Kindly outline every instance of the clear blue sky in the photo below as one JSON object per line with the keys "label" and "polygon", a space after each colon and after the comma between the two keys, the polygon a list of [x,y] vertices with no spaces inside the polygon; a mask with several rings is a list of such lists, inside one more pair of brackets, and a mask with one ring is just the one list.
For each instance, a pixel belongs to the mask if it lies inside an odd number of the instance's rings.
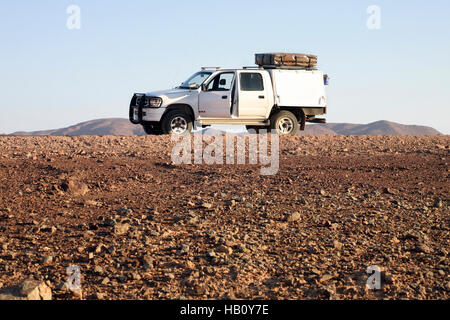
{"label": "clear blue sky", "polygon": [[[129,101],[133,92],[144,92],[173,87],[203,66],[239,67],[254,64],[254,53],[278,51],[315,53],[319,56],[319,68],[331,75],[331,84],[328,88],[329,112],[327,118],[329,122],[367,123],[383,119],[409,124],[430,125],[444,133],[450,134],[450,2],[446,0],[419,1],[411,0],[275,1],[271,0],[185,1],[156,1],[140,0],[118,1],[96,0],[17,0],[0,2],[0,132],[57,128],[101,117],[127,117]],[[81,30],[68,30],[66,26],[68,5],[77,4],[81,9]],[[366,25],[368,16],[366,10],[369,5],[378,5],[381,9],[381,30],[369,30]]]}

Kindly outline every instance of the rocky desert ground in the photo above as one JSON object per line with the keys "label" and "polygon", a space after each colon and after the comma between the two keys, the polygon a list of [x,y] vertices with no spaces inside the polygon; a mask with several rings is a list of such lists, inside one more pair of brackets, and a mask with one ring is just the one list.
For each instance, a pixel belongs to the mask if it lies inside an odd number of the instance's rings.
{"label": "rocky desert ground", "polygon": [[[450,299],[450,264],[449,166],[450,136],[300,136],[280,138],[280,168],[276,175],[260,176],[260,165],[241,165],[173,164],[170,155],[173,144],[168,136],[0,137],[0,293],[32,277],[55,299]],[[382,271],[382,289],[370,290],[366,285],[368,266],[378,265]],[[64,284],[68,280],[67,269],[71,264],[80,267],[81,291],[69,291]]]}

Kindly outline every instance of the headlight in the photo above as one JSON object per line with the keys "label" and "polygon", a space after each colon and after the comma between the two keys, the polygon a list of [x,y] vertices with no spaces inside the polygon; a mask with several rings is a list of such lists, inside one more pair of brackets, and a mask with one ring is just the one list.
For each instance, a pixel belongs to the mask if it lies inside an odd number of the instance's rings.
{"label": "headlight", "polygon": [[162,103],[162,99],[158,97],[148,97],[148,104],[150,107],[154,107],[156,108],[161,107]]}

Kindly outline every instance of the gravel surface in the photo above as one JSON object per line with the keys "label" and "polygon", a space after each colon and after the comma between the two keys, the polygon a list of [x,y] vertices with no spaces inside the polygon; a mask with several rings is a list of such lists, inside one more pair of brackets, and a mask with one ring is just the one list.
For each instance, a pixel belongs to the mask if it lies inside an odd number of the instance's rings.
{"label": "gravel surface", "polygon": [[[168,136],[124,137],[108,136],[64,137],[2,137],[0,141],[0,288],[15,285],[28,278],[44,281],[52,290],[54,299],[237,299],[450,299],[449,252],[450,248],[449,199],[449,136],[360,136],[300,136],[280,138],[280,169],[274,176],[260,176],[260,165],[173,165],[170,157],[172,142]],[[66,270],[72,264],[80,267],[82,292],[69,292],[64,285],[68,277]],[[367,267],[378,265],[382,271],[382,290],[370,290],[366,287]]]}

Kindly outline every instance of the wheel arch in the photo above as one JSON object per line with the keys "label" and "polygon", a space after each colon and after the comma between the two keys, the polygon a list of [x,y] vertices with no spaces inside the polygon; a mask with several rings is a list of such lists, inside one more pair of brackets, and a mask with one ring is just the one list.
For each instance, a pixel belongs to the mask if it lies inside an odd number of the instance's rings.
{"label": "wheel arch", "polygon": [[185,112],[190,116],[193,122],[195,121],[195,114],[193,109],[189,104],[185,104],[175,103],[176,104],[172,104],[166,107],[166,109],[162,117],[163,117],[168,113],[175,110],[181,110]]}
{"label": "wheel arch", "polygon": [[299,107],[286,107],[282,106],[274,105],[271,110],[269,117],[269,119],[276,113],[283,110],[292,112],[296,117],[299,122],[299,123],[303,121],[304,120],[306,116],[304,111],[303,108]]}

